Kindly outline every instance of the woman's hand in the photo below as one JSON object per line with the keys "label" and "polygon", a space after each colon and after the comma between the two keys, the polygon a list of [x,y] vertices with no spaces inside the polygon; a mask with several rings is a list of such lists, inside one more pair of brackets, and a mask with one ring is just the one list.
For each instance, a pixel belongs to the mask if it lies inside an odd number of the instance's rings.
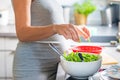
{"label": "woman's hand", "polygon": [[90,37],[90,33],[88,29],[84,26],[80,25],[82,26],[78,26],[70,24],[63,24],[61,25],[55,25],[53,26],[53,30],[57,33],[64,36],[66,39],[71,39],[77,42],[81,41],[80,40],[80,38],[79,40],[80,36],[85,37],[83,38],[88,39]]}

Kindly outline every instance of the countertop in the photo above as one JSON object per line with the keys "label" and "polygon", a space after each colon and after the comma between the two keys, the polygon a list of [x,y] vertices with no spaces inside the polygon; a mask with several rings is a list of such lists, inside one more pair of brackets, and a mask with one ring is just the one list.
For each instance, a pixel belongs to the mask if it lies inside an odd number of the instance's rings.
{"label": "countertop", "polygon": [[0,37],[16,37],[15,25],[14,24],[10,24],[8,25],[4,25],[6,26],[0,25]]}

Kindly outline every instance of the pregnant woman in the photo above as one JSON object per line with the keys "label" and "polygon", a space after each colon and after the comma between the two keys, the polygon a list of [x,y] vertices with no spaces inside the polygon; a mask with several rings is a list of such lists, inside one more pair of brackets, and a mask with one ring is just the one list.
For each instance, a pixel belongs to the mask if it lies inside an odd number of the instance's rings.
{"label": "pregnant woman", "polygon": [[19,40],[19,42],[16,49],[16,53],[14,57],[13,71],[14,79],[15,80],[55,80],[57,71],[57,67],[59,62],[59,56],[50,48],[48,44],[51,42],[52,43],[59,43],[58,47],[61,48],[63,44],[61,43],[66,39],[71,39],[76,42],[79,41],[79,37],[82,36],[86,39],[90,37],[89,30],[84,26],[76,26],[72,24],[65,24],[64,21],[63,16],[63,12],[62,8],[56,0],[16,0],[12,0],[15,16],[15,20],[16,30],[17,36]]}

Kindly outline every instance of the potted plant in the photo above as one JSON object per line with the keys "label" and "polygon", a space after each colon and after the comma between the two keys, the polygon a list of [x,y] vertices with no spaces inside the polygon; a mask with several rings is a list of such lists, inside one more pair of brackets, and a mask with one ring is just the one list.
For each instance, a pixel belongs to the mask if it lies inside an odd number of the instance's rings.
{"label": "potted plant", "polygon": [[87,23],[87,19],[88,15],[95,11],[96,10],[96,6],[93,4],[91,0],[85,0],[82,4],[76,3],[74,5],[74,13],[75,23],[78,25],[84,24],[85,26]]}

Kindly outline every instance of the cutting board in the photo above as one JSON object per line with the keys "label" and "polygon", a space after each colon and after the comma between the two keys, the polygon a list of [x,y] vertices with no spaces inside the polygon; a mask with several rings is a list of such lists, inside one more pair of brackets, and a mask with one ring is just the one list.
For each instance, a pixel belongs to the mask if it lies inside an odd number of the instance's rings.
{"label": "cutting board", "polygon": [[102,64],[105,65],[117,64],[118,62],[116,59],[107,54],[103,53],[101,53],[102,59]]}

